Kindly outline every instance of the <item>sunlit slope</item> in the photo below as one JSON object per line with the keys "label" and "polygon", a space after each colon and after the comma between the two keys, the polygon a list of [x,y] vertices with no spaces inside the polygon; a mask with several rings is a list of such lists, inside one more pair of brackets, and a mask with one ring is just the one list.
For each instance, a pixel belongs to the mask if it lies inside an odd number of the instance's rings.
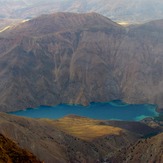
{"label": "sunlit slope", "polygon": [[54,121],[54,125],[65,132],[74,136],[80,138],[84,140],[92,140],[103,136],[110,135],[120,135],[120,134],[123,130],[123,129],[116,127],[109,126],[105,125],[100,125],[100,121],[96,120],[95,120],[84,118],[73,116],[69,116],[71,117],[67,117],[57,120],[58,121]]}
{"label": "sunlit slope", "polygon": [[19,19],[7,19],[3,18],[5,19],[0,19],[0,32],[2,32],[9,28],[10,27],[12,27],[18,24],[23,20]]}
{"label": "sunlit slope", "polygon": [[10,26],[8,26],[0,30],[0,33],[5,31],[6,30],[10,28]]}

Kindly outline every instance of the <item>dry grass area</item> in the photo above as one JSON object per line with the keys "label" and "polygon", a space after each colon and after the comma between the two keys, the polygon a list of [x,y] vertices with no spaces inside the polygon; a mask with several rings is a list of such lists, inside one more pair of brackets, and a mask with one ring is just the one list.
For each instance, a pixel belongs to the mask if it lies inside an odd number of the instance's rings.
{"label": "dry grass area", "polygon": [[67,116],[69,117],[65,117],[56,121],[52,121],[51,123],[53,123],[56,127],[65,132],[69,134],[84,140],[92,140],[97,138],[100,137],[107,135],[119,135],[122,130],[121,128],[109,126],[103,125],[100,124],[101,121],[90,119],[88,119],[83,117],[71,116]]}

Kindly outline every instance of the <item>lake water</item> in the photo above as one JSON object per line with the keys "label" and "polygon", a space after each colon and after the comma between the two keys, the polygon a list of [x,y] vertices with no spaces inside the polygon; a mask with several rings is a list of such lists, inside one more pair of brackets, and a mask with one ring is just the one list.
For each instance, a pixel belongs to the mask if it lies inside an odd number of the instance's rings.
{"label": "lake water", "polygon": [[10,113],[18,116],[22,116],[34,118],[43,118],[56,119],[61,118],[65,116],[73,114],[73,115],[77,115],[96,119],[103,120],[124,120],[135,121],[139,121],[147,117],[151,117],[158,116],[158,113],[155,111],[156,107],[155,105],[143,104],[127,104],[119,100],[103,103],[90,103],[90,105],[88,106],[74,105],[61,104],[56,106],[51,107],[45,106],[41,106],[37,108],[33,109],[27,109],[24,111],[19,111]]}

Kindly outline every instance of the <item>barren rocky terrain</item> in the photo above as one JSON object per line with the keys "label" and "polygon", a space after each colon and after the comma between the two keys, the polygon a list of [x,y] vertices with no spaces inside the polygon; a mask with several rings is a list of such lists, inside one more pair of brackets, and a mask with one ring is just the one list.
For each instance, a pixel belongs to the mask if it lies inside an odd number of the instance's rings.
{"label": "barren rocky terrain", "polygon": [[148,103],[157,104],[159,108],[163,108],[163,69],[162,65],[163,49],[163,20],[154,21],[138,26],[134,26],[129,28],[125,28],[113,22],[107,18],[95,13],[84,14],[62,13],[58,13],[50,15],[45,15],[26,22],[0,33],[0,111],[6,112],[19,110],[31,107],[36,107],[42,105],[55,105],[61,103],[77,104],[88,105],[91,101],[99,102],[108,101],[116,99],[121,99],[130,103]]}

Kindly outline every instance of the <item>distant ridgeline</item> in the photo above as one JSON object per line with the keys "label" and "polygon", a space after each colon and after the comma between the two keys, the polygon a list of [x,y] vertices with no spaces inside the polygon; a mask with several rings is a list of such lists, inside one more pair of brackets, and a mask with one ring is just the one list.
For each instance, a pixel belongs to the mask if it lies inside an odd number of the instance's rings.
{"label": "distant ridgeline", "polygon": [[[14,2],[9,0],[4,1],[1,0],[0,3],[2,9],[0,12],[0,18],[28,19],[34,17],[44,14],[58,12],[76,12],[80,13],[95,12],[102,14],[115,21],[120,22],[136,23],[145,22],[156,19],[160,19],[163,18],[163,1],[161,0],[83,0],[77,0],[79,1],[73,0],[45,0],[47,1],[41,0],[30,0],[26,1],[16,0]],[[38,11],[38,7],[39,5],[39,9]]]}

